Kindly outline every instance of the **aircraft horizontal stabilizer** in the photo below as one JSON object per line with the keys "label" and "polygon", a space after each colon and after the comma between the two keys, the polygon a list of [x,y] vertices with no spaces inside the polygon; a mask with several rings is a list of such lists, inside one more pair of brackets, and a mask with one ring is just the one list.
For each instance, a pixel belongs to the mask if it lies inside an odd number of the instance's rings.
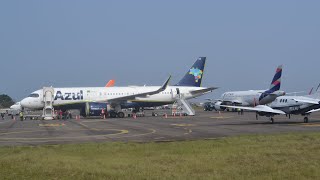
{"label": "aircraft horizontal stabilizer", "polygon": [[239,109],[248,110],[250,111],[263,112],[275,114],[284,114],[282,115],[286,114],[286,113],[280,110],[277,110],[265,105],[260,105],[253,107],[247,107],[239,106],[235,106],[219,105],[222,107],[230,108]]}
{"label": "aircraft horizontal stabilizer", "polygon": [[219,89],[216,87],[212,87],[210,88],[206,88],[204,89],[191,91],[190,93],[194,95],[195,94],[201,94],[211,92],[216,89]]}

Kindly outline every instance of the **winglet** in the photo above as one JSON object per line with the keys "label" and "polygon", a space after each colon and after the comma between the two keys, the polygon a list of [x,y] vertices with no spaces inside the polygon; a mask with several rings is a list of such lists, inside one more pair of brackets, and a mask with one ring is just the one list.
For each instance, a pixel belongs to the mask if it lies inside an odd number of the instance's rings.
{"label": "winglet", "polygon": [[171,74],[169,77],[164,83],[159,90],[160,92],[165,90],[167,87],[171,78]]}
{"label": "winglet", "polygon": [[115,80],[112,79],[110,80],[109,81],[105,86],[106,87],[113,87],[115,83]]}

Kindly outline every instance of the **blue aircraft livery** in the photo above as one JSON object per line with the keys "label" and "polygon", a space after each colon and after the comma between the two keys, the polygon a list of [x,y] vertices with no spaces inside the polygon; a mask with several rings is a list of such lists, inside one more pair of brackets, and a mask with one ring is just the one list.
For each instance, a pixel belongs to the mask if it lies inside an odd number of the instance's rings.
{"label": "blue aircraft livery", "polygon": [[61,91],[57,91],[55,96],[54,100],[59,100],[57,99],[64,100],[83,100],[83,92],[81,89],[80,92],[76,93],[72,93],[68,92],[62,93]]}
{"label": "blue aircraft livery", "polygon": [[186,86],[199,87],[201,86],[202,76],[203,78],[204,69],[205,65],[206,57],[199,57],[197,60],[190,69],[185,75],[175,86]]}

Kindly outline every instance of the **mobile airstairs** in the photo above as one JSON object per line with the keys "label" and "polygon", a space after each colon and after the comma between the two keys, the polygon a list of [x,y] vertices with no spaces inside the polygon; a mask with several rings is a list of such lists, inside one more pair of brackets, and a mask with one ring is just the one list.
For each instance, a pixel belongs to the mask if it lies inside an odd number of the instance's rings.
{"label": "mobile airstairs", "polygon": [[43,101],[44,105],[42,117],[45,120],[50,120],[54,119],[55,114],[54,113],[53,103],[54,99],[54,88],[52,87],[44,87],[43,90]]}
{"label": "mobile airstairs", "polygon": [[174,104],[173,103],[172,111],[172,115],[184,115],[193,116],[195,115],[195,111],[192,107],[190,103],[184,98],[183,94],[178,94],[176,98],[176,100]]}

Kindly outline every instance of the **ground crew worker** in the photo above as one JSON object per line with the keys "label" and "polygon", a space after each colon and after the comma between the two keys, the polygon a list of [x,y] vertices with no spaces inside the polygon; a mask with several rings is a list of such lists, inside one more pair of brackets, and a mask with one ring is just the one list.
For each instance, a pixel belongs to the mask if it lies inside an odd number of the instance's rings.
{"label": "ground crew worker", "polygon": [[63,113],[61,109],[59,112],[59,115],[60,119],[63,119]]}
{"label": "ground crew worker", "polygon": [[104,119],[105,117],[105,111],[103,107],[101,110],[101,118]]}
{"label": "ground crew worker", "polygon": [[21,122],[22,121],[23,121],[24,116],[22,110],[19,114]]}
{"label": "ground crew worker", "polygon": [[4,119],[4,113],[1,113],[1,117],[3,121]]}

